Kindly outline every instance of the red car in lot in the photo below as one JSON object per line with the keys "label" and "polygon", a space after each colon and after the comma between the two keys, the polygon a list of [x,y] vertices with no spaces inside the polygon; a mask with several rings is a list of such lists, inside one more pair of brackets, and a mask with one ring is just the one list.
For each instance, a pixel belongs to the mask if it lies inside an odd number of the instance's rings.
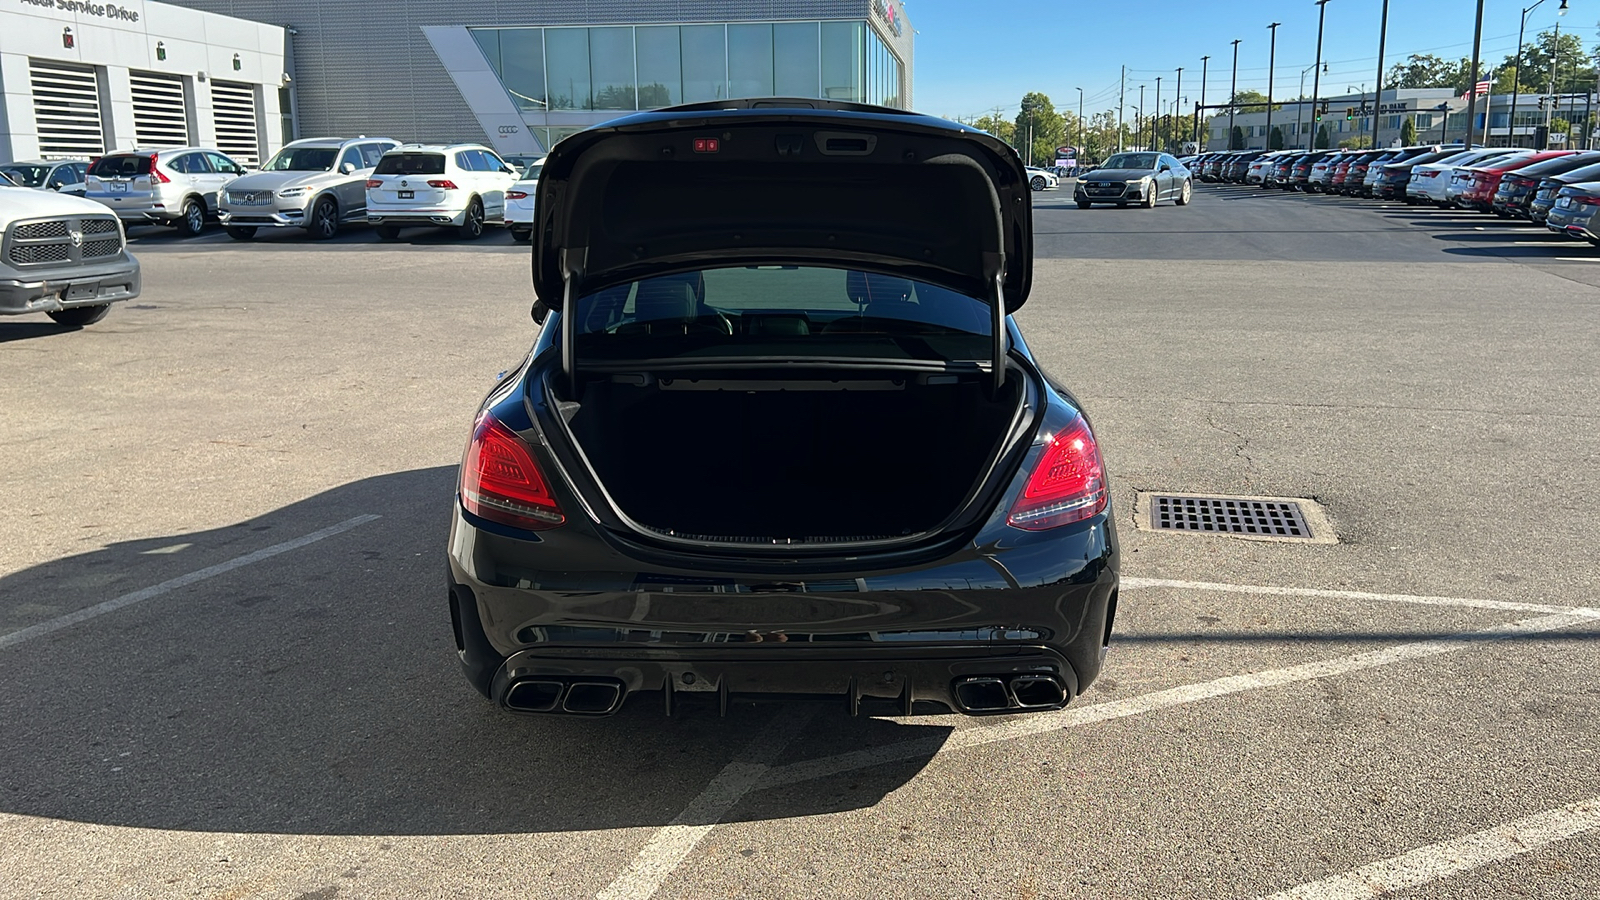
{"label": "red car in lot", "polygon": [[1577,150],[1547,150],[1528,155],[1515,156],[1495,161],[1481,167],[1472,167],[1467,169],[1468,184],[1461,194],[1459,202],[1462,206],[1486,212],[1493,212],[1492,204],[1503,177],[1509,172],[1547,160],[1577,154]]}

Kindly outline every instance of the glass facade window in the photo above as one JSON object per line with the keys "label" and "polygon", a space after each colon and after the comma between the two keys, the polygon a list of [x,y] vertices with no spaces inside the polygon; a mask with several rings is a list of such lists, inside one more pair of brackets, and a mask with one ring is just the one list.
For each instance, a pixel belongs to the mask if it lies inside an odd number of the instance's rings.
{"label": "glass facade window", "polygon": [[580,28],[543,28],[549,88],[549,105],[550,109],[581,110],[592,109],[589,43],[588,29]]}
{"label": "glass facade window", "polygon": [[731,24],[727,26],[729,97],[774,97],[773,32],[771,24]]}
{"label": "glass facade window", "polygon": [[[573,27],[477,28],[468,29],[520,112],[637,110],[742,97],[793,96],[903,106],[905,68],[884,41],[863,21],[801,21],[797,22]],[[553,126],[539,129],[549,135],[570,130]]]}
{"label": "glass facade window", "polygon": [[821,96],[821,59],[818,22],[774,24],[773,29],[774,63],[774,96],[816,98]]}
{"label": "glass facade window", "polygon": [[862,22],[822,22],[821,27],[821,54],[822,98],[850,102],[866,102],[864,65],[866,53],[866,25]]}
{"label": "glass facade window", "polygon": [[689,103],[727,99],[727,76],[726,27],[721,25],[696,25],[681,27],[681,51],[684,102]]}
{"label": "glass facade window", "polygon": [[638,104],[641,109],[648,109],[676,105],[682,102],[682,60],[680,52],[680,28],[676,26],[648,26],[635,28],[635,46],[637,62]]}
{"label": "glass facade window", "polygon": [[1423,113],[1415,115],[1414,124],[1415,128],[1419,130],[1435,127],[1434,118],[1432,114]]}

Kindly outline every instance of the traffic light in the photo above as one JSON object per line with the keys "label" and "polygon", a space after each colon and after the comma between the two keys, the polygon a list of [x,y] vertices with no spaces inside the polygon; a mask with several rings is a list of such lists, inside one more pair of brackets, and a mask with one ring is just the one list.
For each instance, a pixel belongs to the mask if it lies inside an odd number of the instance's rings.
{"label": "traffic light", "polygon": [[1324,115],[1328,113],[1330,108],[1329,101],[1325,100],[1321,103],[1319,115]]}
{"label": "traffic light", "polygon": [[1346,120],[1354,120],[1354,107],[1347,107],[1346,114]]}

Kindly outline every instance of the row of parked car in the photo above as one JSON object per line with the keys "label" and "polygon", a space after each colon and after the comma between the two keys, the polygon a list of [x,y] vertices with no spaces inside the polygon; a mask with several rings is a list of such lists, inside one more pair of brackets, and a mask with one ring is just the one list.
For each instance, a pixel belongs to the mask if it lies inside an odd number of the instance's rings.
{"label": "row of parked car", "polygon": [[403,228],[418,226],[452,228],[464,239],[477,238],[490,225],[505,225],[517,240],[528,241],[532,229],[535,186],[542,158],[504,158],[480,144],[405,144],[389,138],[326,138],[299,139],[285,146],[258,170],[249,167],[217,149],[200,147],[116,150],[94,160],[37,160],[0,164],[0,176],[13,184],[84,197],[110,208],[125,225],[153,224],[174,227],[185,234],[198,235],[209,221],[218,221],[231,238],[250,241],[263,229],[302,229],[313,239],[330,239],[348,222],[370,222],[381,239],[396,240]]}
{"label": "row of parked car", "polygon": [[1459,144],[1352,150],[1229,151],[1201,154],[1188,163],[1202,181],[1260,185],[1264,188],[1366,197],[1451,208],[1474,209],[1506,218],[1523,218],[1559,234],[1600,245],[1600,150],[1465,147]]}

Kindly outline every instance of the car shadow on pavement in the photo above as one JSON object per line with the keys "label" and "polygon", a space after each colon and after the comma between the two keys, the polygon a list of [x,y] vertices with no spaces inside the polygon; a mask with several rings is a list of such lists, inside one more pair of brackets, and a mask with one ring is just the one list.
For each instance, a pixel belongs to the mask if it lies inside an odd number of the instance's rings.
{"label": "car shadow on pavement", "polygon": [[1546,243],[1519,246],[1500,243],[1487,246],[1453,247],[1444,249],[1443,253],[1467,257],[1512,258],[1531,261],[1542,259],[1562,259],[1575,256],[1582,257],[1591,257],[1600,261],[1600,249],[1573,241],[1571,244],[1554,245]]}
{"label": "car shadow on pavement", "polygon": [[129,246],[135,253],[180,250],[204,251],[211,248],[226,247],[243,250],[313,252],[369,250],[375,247],[394,249],[416,246],[433,248],[452,247],[498,251],[517,250],[529,252],[528,244],[514,241],[507,229],[490,225],[477,240],[463,240],[450,230],[441,228],[417,228],[403,230],[397,240],[389,241],[381,240],[372,228],[362,225],[343,227],[340,232],[329,240],[312,240],[299,228],[263,229],[252,239],[241,241],[226,236],[220,229],[209,228],[199,236],[190,237],[169,229],[146,228],[129,235]]}
{"label": "car shadow on pavement", "polygon": [[[799,704],[736,705],[724,719],[708,704],[668,718],[651,695],[636,696],[613,718],[523,717],[503,713],[470,689],[457,668],[445,597],[444,553],[455,468],[437,467],[361,479],[228,527],[122,542],[0,576],[0,629],[10,632],[235,560],[368,513],[382,517],[37,637],[0,648],[0,812],[108,825],[199,831],[319,834],[464,834],[557,832],[667,825],[774,719],[800,714]],[[951,731],[945,719],[899,721],[846,715],[842,702],[821,708],[779,762],[913,740],[927,745],[918,757],[885,764],[847,791],[787,791],[738,806],[725,819],[795,817],[872,806],[917,775]]]}
{"label": "car shadow on pavement", "polygon": [[80,327],[60,325],[51,320],[37,321],[32,320],[16,321],[0,320],[0,343],[61,335],[84,330]]}

